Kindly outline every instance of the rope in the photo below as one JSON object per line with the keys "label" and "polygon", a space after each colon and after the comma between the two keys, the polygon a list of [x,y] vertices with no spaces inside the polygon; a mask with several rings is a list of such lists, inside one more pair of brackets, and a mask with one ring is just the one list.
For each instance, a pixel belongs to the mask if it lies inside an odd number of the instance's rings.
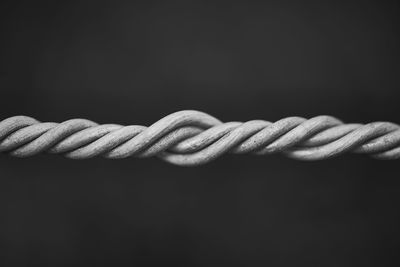
{"label": "rope", "polygon": [[188,110],[174,113],[165,117],[148,127],[137,125],[125,126],[114,124],[106,124],[100,125],[92,121],[84,119],[73,119],[61,123],[45,122],[40,122],[31,117],[23,116],[10,117],[0,122],[0,151],[16,157],[29,157],[45,151],[51,153],[62,154],[68,158],[77,159],[84,159],[100,156],[112,159],[131,157],[146,157],[157,156],[169,163],[186,166],[204,164],[228,152],[237,153],[251,153],[260,155],[278,153],[282,153],[292,158],[302,160],[320,160],[330,158],[348,151],[370,154],[376,159],[400,159],[400,125],[388,122],[375,122],[367,124],[345,124],[332,116],[319,116],[309,119],[298,117],[290,117],[282,119],[274,123],[262,120],[254,120],[246,122],[223,122],[203,112]]}

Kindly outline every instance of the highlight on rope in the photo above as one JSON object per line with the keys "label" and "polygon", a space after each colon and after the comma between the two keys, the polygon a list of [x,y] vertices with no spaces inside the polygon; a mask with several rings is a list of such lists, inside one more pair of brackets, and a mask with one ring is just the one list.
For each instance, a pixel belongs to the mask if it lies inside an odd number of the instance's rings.
{"label": "highlight on rope", "polygon": [[320,160],[330,158],[349,151],[357,153],[369,154],[375,159],[400,159],[400,125],[389,122],[374,122],[366,124],[346,124],[334,117],[328,116],[319,116],[308,119],[300,117],[289,117],[273,122],[262,120],[253,120],[245,122],[223,122],[208,114],[193,110],[183,110],[166,116],[148,127],[139,125],[98,124],[92,121],[84,119],[71,119],[61,123],[47,122],[40,122],[33,118],[25,116],[16,116],[5,119],[0,122],[0,152],[17,157],[28,157],[44,152],[63,155],[68,158],[77,159],[84,159],[100,156],[112,159],[131,157],[149,157],[156,156],[167,162],[178,165],[189,166],[203,164],[215,159],[226,153],[251,153],[259,155],[281,153],[291,158],[302,160]]}

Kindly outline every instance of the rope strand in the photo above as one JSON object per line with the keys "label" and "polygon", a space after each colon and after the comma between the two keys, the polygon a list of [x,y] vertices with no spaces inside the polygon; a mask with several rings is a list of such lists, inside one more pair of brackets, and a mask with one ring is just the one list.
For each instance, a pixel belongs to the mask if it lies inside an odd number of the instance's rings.
{"label": "rope strand", "polygon": [[400,159],[400,126],[390,122],[375,122],[367,124],[345,124],[332,116],[319,116],[309,119],[298,117],[288,117],[273,123],[268,121],[260,120],[254,120],[246,122],[222,122],[208,114],[192,110],[186,110],[173,113],[161,119],[148,127],[137,125],[125,126],[114,124],[106,124],[100,125],[92,121],[83,119],[74,119],[59,123],[47,122],[43,123],[26,116],[16,116],[8,118],[0,122],[0,151],[16,157],[28,157],[44,152],[63,155],[73,159],[83,159],[101,156],[112,159],[123,158],[132,156],[139,157],[148,157],[157,156],[164,160],[173,164],[187,166],[204,164],[228,152],[240,154],[245,153],[251,153],[260,155],[278,153],[282,153],[292,158],[302,160],[320,160],[330,158],[349,151],[368,154],[377,159]]}

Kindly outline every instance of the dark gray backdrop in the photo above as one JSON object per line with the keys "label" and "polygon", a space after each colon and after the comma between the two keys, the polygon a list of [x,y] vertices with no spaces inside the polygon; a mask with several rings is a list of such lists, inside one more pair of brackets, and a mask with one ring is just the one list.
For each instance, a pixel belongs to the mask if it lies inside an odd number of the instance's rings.
{"label": "dark gray backdrop", "polygon": [[[53,2],[45,5],[34,2],[14,1],[0,5],[0,119],[21,114],[32,116],[43,121],[61,121],[79,116],[103,123],[137,124],[148,125],[165,115],[181,109],[199,109],[226,121],[259,119],[274,120],[293,115],[308,117],[325,114],[336,116],[347,122],[393,121],[399,123],[400,48],[399,4],[394,1],[339,2],[253,1],[213,3],[207,1],[170,3],[118,3],[99,1],[86,4]],[[6,266],[82,264],[91,265],[133,263],[146,265],[171,264],[175,266],[232,265],[251,266],[270,264],[274,266],[394,266],[398,264],[400,201],[399,162],[377,161],[362,155],[348,155],[322,162],[299,162],[278,155],[266,157],[229,155],[205,166],[193,168],[176,167],[154,159],[139,159],[73,161],[57,156],[43,155],[27,159],[17,159],[0,155],[0,265]]]}

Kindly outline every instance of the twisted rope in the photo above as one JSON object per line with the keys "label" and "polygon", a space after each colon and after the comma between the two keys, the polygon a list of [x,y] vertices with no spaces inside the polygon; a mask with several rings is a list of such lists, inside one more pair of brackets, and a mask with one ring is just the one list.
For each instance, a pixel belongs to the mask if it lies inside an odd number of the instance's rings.
{"label": "twisted rope", "polygon": [[376,159],[400,159],[400,125],[388,122],[375,122],[367,124],[345,124],[332,116],[319,116],[309,119],[298,117],[290,117],[282,119],[274,123],[262,120],[254,120],[246,122],[231,122],[223,123],[214,117],[202,112],[189,110],[176,112],[165,117],[148,127],[137,125],[125,126],[114,124],[106,124],[100,125],[92,121],[84,119],[73,119],[61,123],[41,122],[26,116],[17,116],[8,118],[0,122],[0,152],[5,152],[16,157],[28,157],[45,151],[50,153],[63,154],[68,158],[77,159],[84,159],[99,156],[114,159],[132,156],[141,157],[157,156],[170,163],[180,165],[197,165],[206,163],[228,152],[237,153],[271,154],[280,152],[292,158],[303,160],[321,160],[336,156],[348,151],[370,154]]}

